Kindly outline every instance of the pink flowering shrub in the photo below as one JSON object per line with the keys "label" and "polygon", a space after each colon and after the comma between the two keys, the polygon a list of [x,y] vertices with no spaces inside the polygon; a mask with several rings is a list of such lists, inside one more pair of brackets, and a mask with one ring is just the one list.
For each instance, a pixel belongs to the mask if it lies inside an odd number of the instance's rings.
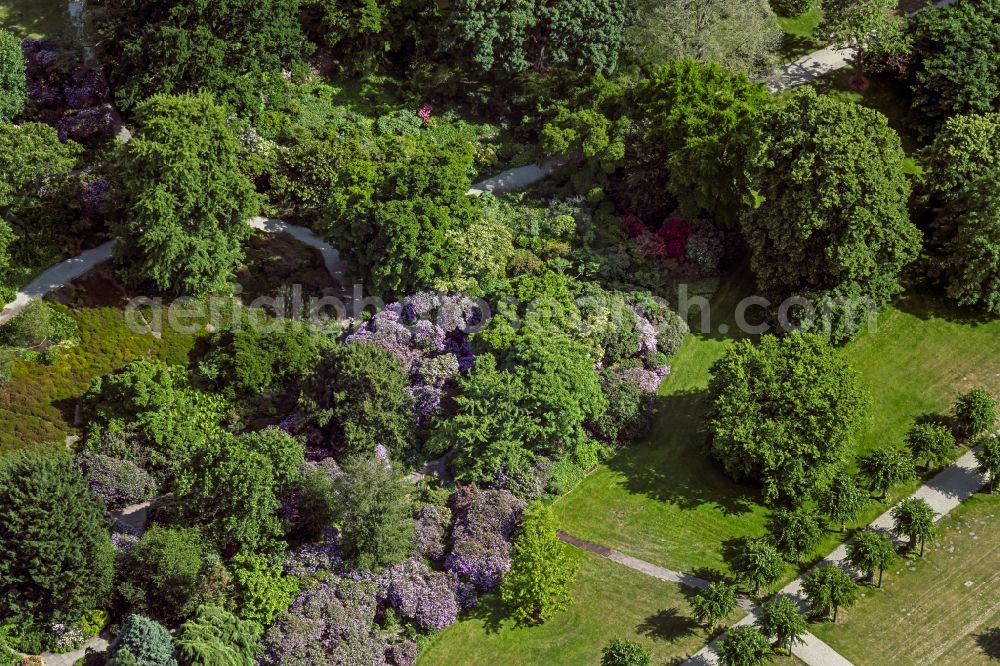
{"label": "pink flowering shrub", "polygon": [[429,122],[432,116],[432,106],[428,104],[423,104],[418,111],[417,114],[425,124]]}

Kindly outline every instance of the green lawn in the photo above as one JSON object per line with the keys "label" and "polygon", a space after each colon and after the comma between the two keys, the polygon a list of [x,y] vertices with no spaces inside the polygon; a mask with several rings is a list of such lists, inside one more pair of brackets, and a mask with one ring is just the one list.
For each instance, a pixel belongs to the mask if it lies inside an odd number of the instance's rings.
{"label": "green lawn", "polygon": [[1000,495],[976,495],[939,523],[940,535],[930,544],[923,560],[898,561],[888,573],[882,590],[868,589],[857,605],[846,613],[846,620],[834,625],[827,623],[813,625],[813,632],[855,664],[878,666],[889,663],[900,666],[961,664],[967,666],[994,664],[1000,659],[1000,558]]}
{"label": "green lawn", "polygon": [[[727,543],[738,537],[764,534],[768,510],[760,504],[753,488],[732,483],[704,452],[705,435],[699,429],[704,419],[704,394],[710,366],[728,342],[717,335],[691,334],[674,361],[674,370],[662,387],[653,433],[644,441],[624,451],[588,476],[577,488],[553,504],[563,528],[570,533],[672,569],[695,573],[706,568],[726,570],[722,553]],[[879,318],[877,330],[865,334],[841,351],[871,389],[874,401],[873,415],[859,439],[856,454],[887,444],[899,445],[914,416],[946,410],[958,392],[980,384],[1000,395],[1000,320],[981,325],[964,320],[961,315],[929,298],[914,295],[903,298]],[[725,281],[714,301],[715,311],[726,310],[747,287],[743,275]],[[827,534],[814,556],[826,555],[844,536],[833,532]],[[871,503],[861,524],[884,511],[885,503]],[[917,481],[894,489],[890,501],[912,491]],[[795,569],[787,567],[785,579],[792,578]]]}
{"label": "green lawn", "polygon": [[69,21],[67,2],[63,0],[0,0],[0,27],[5,28],[18,37],[30,37],[39,38],[55,34],[67,26]]}
{"label": "green lawn", "polygon": [[684,588],[677,584],[660,581],[589,553],[571,547],[570,551],[580,564],[571,606],[541,626],[533,627],[518,627],[505,617],[503,606],[495,594],[481,599],[479,607],[434,638],[421,654],[418,666],[483,666],[501,663],[508,666],[571,664],[579,666],[600,664],[601,650],[613,637],[640,641],[652,651],[655,664],[679,662],[701,648],[706,643],[706,632],[691,619]]}
{"label": "green lawn", "polygon": [[815,0],[809,10],[796,17],[778,17],[779,24],[784,32],[780,54],[786,62],[794,61],[800,57],[823,47],[826,41],[817,34],[817,30],[824,16],[819,2]]}

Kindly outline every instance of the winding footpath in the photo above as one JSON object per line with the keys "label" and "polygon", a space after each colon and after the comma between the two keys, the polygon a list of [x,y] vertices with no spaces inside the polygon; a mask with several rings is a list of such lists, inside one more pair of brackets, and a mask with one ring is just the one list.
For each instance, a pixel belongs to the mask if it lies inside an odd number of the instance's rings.
{"label": "winding footpath", "polygon": [[[924,499],[935,512],[935,522],[941,519],[982,488],[987,482],[987,477],[976,471],[975,450],[970,450],[915,491],[910,497]],[[697,589],[707,587],[708,581],[691,575],[669,570],[606,547],[560,532],[558,537],[564,542],[658,579],[681,584]],[[795,656],[810,666],[852,666],[849,661],[813,634],[807,633],[794,649]],[[718,646],[725,633],[684,662],[690,666],[707,666],[719,664]],[[804,612],[809,605],[802,589],[802,577],[800,576],[781,589],[775,596],[786,596],[793,599]],[[837,566],[858,575],[846,562],[847,545],[845,541],[816,566]],[[892,532],[893,521],[890,508],[869,524],[867,528],[887,533],[899,545],[906,543]],[[748,614],[732,626],[752,625],[759,618],[759,607],[748,599],[740,598],[740,605]]]}

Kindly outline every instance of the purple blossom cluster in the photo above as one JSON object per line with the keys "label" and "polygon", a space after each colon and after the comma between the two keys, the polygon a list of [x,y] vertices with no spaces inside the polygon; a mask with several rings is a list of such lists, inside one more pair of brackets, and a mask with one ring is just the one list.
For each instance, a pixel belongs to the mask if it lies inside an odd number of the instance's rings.
{"label": "purple blossom cluster", "polygon": [[262,641],[263,653],[259,663],[268,666],[345,666],[359,664],[386,666],[386,645],[379,635],[375,619],[377,609],[375,585],[370,582],[330,576],[327,580],[309,587],[298,596],[287,610],[280,614],[266,633]]}
{"label": "purple blossom cluster", "polygon": [[413,397],[417,424],[423,424],[439,410],[448,383],[456,374],[474,368],[475,358],[469,340],[469,332],[482,323],[483,315],[475,301],[465,295],[421,292],[389,305],[348,336],[346,341],[375,344],[392,354],[401,361],[411,380],[410,392]]}
{"label": "purple blossom cluster", "polygon": [[455,621],[459,612],[475,605],[474,590],[470,584],[461,582],[455,573],[430,570],[425,563],[415,557],[387,569],[379,579],[379,599],[392,608],[403,618],[413,622],[422,630],[443,629]]}
{"label": "purple blossom cluster", "polygon": [[59,58],[56,43],[49,40],[38,40],[29,38],[22,41],[21,47],[26,59],[29,96],[42,110],[39,114],[45,122],[56,125],[61,141],[72,140],[82,142],[98,141],[114,135],[116,123],[112,108],[109,104],[110,92],[108,82],[99,68],[71,65],[68,60]]}
{"label": "purple blossom cluster", "polygon": [[328,535],[323,541],[316,543],[306,543],[291,551],[287,554],[283,563],[283,570],[286,575],[302,578],[321,577],[342,570],[343,566],[343,558],[337,545],[336,533]]}
{"label": "purple blossom cluster", "polygon": [[115,510],[150,499],[156,494],[157,484],[151,475],[133,462],[90,451],[83,451],[76,456],[75,462],[95,494],[103,500],[108,509]]}
{"label": "purple blossom cluster", "polygon": [[446,508],[429,505],[419,508],[414,517],[414,529],[412,539],[413,554],[435,562],[440,562],[444,558],[446,550],[445,538],[447,528],[451,518],[450,513]]}
{"label": "purple blossom cluster", "polygon": [[505,572],[509,570],[512,535],[520,520],[525,503],[506,490],[478,490],[473,487],[459,489],[452,498],[452,508],[455,518],[452,534],[453,550],[445,559],[445,569],[484,591],[495,589],[500,583]]}
{"label": "purple blossom cluster", "polygon": [[57,123],[56,128],[60,141],[66,142],[70,140],[82,143],[87,143],[114,135],[115,119],[110,106],[94,106],[77,111],[64,113]]}
{"label": "purple blossom cluster", "polygon": [[642,314],[638,309],[634,308],[636,320],[636,329],[640,337],[640,345],[638,351],[641,354],[657,351],[657,333],[655,328],[651,322],[646,318]]}
{"label": "purple blossom cluster", "polygon": [[418,655],[419,649],[415,642],[411,640],[405,640],[399,643],[393,643],[386,646],[385,653],[385,659],[388,666],[414,666]]}
{"label": "purple blossom cluster", "polygon": [[637,386],[643,391],[649,393],[654,393],[658,390],[660,385],[670,371],[670,366],[660,366],[650,370],[639,367],[623,369],[616,372],[625,380]]}
{"label": "purple blossom cluster", "polygon": [[104,204],[111,189],[111,184],[105,179],[100,178],[87,182],[83,187],[81,197],[82,203],[88,208],[94,210],[98,209]]}

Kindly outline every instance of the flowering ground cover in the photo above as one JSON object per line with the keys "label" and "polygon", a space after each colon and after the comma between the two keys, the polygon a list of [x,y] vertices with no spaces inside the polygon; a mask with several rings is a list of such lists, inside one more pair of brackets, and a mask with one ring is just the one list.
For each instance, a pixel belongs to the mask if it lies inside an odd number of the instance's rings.
{"label": "flowering ground cover", "polygon": [[[700,431],[705,407],[702,401],[711,366],[731,339],[714,333],[707,336],[695,330],[675,358],[674,371],[664,382],[659,393],[659,410],[649,438],[621,452],[553,506],[565,531],[671,569],[694,572],[707,568],[726,571],[723,551],[727,541],[744,536],[763,536],[769,513],[750,486],[735,485],[704,452],[705,435]],[[855,453],[860,455],[888,442],[901,447],[906,430],[917,415],[945,412],[958,393],[977,385],[1000,391],[1000,322],[978,323],[964,319],[939,301],[910,294],[880,316],[877,331],[864,334],[841,350],[874,394],[873,417],[860,434]],[[713,312],[731,312],[733,303],[750,290],[747,278],[734,275],[722,283],[713,300]],[[871,503],[857,523],[863,525],[882,511],[888,503],[914,490],[920,480],[896,487],[885,503]],[[844,535],[828,531],[807,563],[830,551]],[[791,579],[795,569],[787,564],[785,577]]]}
{"label": "flowering ground cover", "polygon": [[995,528],[1000,511],[1000,496],[981,494],[970,499],[939,523],[939,535],[928,545],[925,558],[896,562],[887,574],[882,590],[868,589],[855,607],[847,612],[848,621],[834,625],[828,623],[813,625],[812,631],[857,665],[892,663],[906,666],[912,664],[988,664],[1000,659],[1000,577],[995,566],[1000,554],[1000,535]]}
{"label": "flowering ground cover", "polygon": [[614,638],[625,638],[641,642],[651,650],[654,664],[671,663],[691,655],[705,643],[705,631],[691,618],[684,588],[677,584],[660,581],[589,553],[571,548],[572,557],[581,564],[573,592],[573,601],[567,610],[540,626],[518,627],[507,617],[496,595],[485,595],[476,609],[433,639],[418,660],[418,666],[434,666],[459,663],[469,666],[492,664],[502,655],[502,662],[511,666],[530,664],[557,664],[598,665],[601,659],[600,649]]}

